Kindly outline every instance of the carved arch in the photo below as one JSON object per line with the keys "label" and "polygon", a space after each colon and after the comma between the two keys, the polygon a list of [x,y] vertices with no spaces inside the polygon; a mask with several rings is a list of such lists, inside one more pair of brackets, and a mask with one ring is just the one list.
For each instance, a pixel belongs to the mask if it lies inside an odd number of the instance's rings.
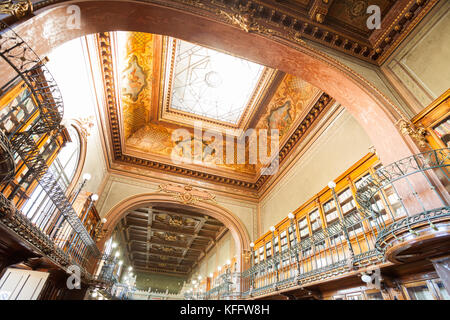
{"label": "carved arch", "polygon": [[[228,229],[231,233],[235,242],[236,253],[238,265],[238,269],[242,272],[244,265],[243,253],[250,249],[250,240],[248,232],[241,220],[233,213],[229,210],[215,203],[208,201],[199,201],[192,205],[184,205],[185,207],[210,216],[222,222]],[[108,211],[105,216],[107,220],[104,226],[106,233],[98,245],[101,250],[105,242],[112,234],[115,227],[128,212],[130,210],[154,203],[181,203],[174,200],[172,195],[161,193],[149,193],[145,194],[139,194],[125,199],[121,201]]]}
{"label": "carved arch", "polygon": [[[265,27],[258,28],[258,23],[250,19],[250,25],[240,25],[236,19],[225,19],[221,11],[231,9],[224,5],[222,10],[210,11],[204,10],[206,1],[169,0],[165,1],[150,0],[146,1],[67,1],[49,0],[35,8],[35,16],[18,24],[15,29],[40,55],[44,55],[54,47],[77,37],[92,33],[122,30],[146,32],[169,35],[181,39],[228,52],[264,65],[279,69],[300,77],[326,92],[346,107],[363,127],[372,141],[381,159],[386,164],[419,152],[417,147],[411,138],[403,136],[396,127],[397,121],[404,117],[399,109],[373,85],[356,72],[324,53],[311,47],[288,32],[279,31],[273,32]],[[75,28],[68,23],[68,10],[71,5],[79,6],[81,14],[81,26]],[[0,76],[0,82],[9,76],[5,74]]]}

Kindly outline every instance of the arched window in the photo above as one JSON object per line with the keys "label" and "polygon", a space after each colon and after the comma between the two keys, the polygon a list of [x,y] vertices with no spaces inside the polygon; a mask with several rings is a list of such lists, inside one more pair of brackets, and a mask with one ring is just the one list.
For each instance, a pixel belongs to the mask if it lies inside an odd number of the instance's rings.
{"label": "arched window", "polygon": [[[80,161],[80,137],[76,129],[72,126],[68,126],[67,130],[68,130],[71,142],[66,143],[48,169],[53,175],[56,181],[62,189],[64,191],[66,191],[74,176]],[[34,223],[42,230],[45,230],[51,219],[50,218],[56,208],[52,201],[40,185],[38,185],[22,209],[22,212]]]}

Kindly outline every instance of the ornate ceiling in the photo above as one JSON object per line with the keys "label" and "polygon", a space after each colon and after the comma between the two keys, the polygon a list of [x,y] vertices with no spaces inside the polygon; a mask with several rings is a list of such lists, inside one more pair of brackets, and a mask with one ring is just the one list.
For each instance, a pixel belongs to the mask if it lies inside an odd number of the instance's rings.
{"label": "ornate ceiling", "polygon": [[212,217],[206,216],[183,207],[164,204],[155,204],[132,210],[116,226],[121,238],[121,246],[126,251],[126,255],[135,269],[142,271],[172,274],[188,275],[195,265],[214,245],[227,231],[226,227],[220,222]]}
{"label": "ornate ceiling", "polygon": [[[332,99],[317,88],[297,77],[243,60],[226,54],[161,35],[127,32],[102,33],[96,36],[103,72],[104,87],[107,99],[107,116],[109,120],[114,161],[193,176],[212,181],[254,189],[259,188],[268,177],[261,174],[263,165],[259,163],[250,163],[248,153],[245,162],[237,162],[237,148],[248,149],[253,140],[242,140],[247,129],[266,130],[278,130],[280,145],[279,156],[281,161],[318,117],[331,105]],[[194,128],[199,122],[204,130],[220,135],[220,138],[200,139]],[[184,157],[192,151],[193,163],[174,163],[173,155]],[[234,150],[228,154],[226,133],[232,140]],[[182,137],[174,136],[177,129],[185,129],[188,135]],[[215,143],[222,143],[223,154],[216,152]],[[201,149],[201,154],[194,154],[197,145]],[[229,154],[233,162],[226,161]]]}
{"label": "ornate ceiling", "polygon": [[[235,25],[248,32],[256,32],[297,41],[307,39],[333,49],[350,55],[376,65],[381,65],[407,35],[423,18],[439,0],[274,0],[250,0],[246,1],[214,0],[189,1],[191,5],[202,11],[216,12],[227,22]],[[380,8],[381,20],[380,28],[369,28],[366,23],[374,11],[367,11],[372,4]]]}
{"label": "ornate ceiling", "polygon": [[[234,135],[234,148],[248,149],[252,142],[241,143],[236,139],[243,136],[243,130],[252,129],[279,130],[280,145],[278,154],[280,165],[335,103],[331,97],[299,78],[213,50],[161,35],[138,33],[113,32],[95,35],[102,69],[106,102],[106,126],[110,133],[110,161],[125,171],[128,165],[140,171],[147,169],[233,186],[257,192],[270,178],[263,174],[261,163],[223,163],[228,154],[217,153],[214,146],[221,143],[224,148],[225,140],[215,136],[206,141],[200,139],[193,126],[200,121],[204,129]],[[300,0],[256,1],[204,0],[188,1],[169,1],[175,7],[190,6],[189,12],[208,15],[249,32],[267,35],[271,37],[297,42],[307,39],[379,66],[431,9],[437,0],[360,0]],[[381,28],[372,30],[367,27],[368,6],[374,4],[381,9]],[[188,151],[195,151],[196,146],[202,150],[190,163],[174,163],[173,155],[183,156]],[[177,129],[187,129],[188,135],[172,137]]]}

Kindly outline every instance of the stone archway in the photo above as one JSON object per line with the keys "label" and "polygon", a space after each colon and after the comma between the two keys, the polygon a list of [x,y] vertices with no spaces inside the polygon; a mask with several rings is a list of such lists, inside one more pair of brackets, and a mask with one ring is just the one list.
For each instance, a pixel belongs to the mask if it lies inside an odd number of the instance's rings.
{"label": "stone archway", "polygon": [[[364,128],[376,148],[383,163],[389,163],[418,152],[418,148],[410,138],[402,136],[395,124],[402,116],[400,111],[379,91],[360,75],[327,55],[304,44],[284,39],[274,38],[263,34],[249,33],[232,25],[221,22],[219,18],[199,14],[185,2],[171,1],[160,3],[153,1],[140,2],[134,1],[88,1],[63,1],[51,0],[42,5],[35,12],[36,16],[18,24],[15,29],[40,56],[45,55],[53,48],[67,41],[87,34],[118,30],[148,32],[168,35],[192,42],[211,47],[299,76],[329,94],[346,107]],[[68,23],[70,13],[69,6],[75,4],[79,6],[81,15],[80,27],[75,28]],[[6,71],[0,78],[0,82],[9,76]],[[181,11],[181,5],[185,10]]]}
{"label": "stone archway", "polygon": [[[246,266],[242,254],[250,249],[250,239],[247,230],[241,221],[232,212],[217,204],[207,201],[200,201],[192,205],[183,205],[200,213],[213,217],[223,223],[229,230],[235,242],[236,253],[238,265],[238,270],[243,271]],[[104,226],[106,230],[106,234],[98,244],[99,248],[102,249],[106,240],[111,236],[114,229],[117,224],[130,210],[138,208],[144,205],[152,204],[156,203],[161,204],[171,204],[175,203],[180,204],[171,195],[160,193],[149,193],[145,194],[139,194],[125,199],[118,203],[106,213],[105,217],[107,221]]]}

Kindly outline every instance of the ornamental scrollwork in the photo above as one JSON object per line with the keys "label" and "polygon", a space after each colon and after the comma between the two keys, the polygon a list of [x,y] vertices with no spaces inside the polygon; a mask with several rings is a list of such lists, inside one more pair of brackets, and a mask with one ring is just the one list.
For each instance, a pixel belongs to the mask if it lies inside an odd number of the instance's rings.
{"label": "ornamental scrollwork", "polygon": [[5,1],[0,1],[0,13],[5,14],[13,15],[14,16],[18,19],[23,17],[27,15],[28,14],[33,12],[33,5],[31,1],[29,0],[17,0],[15,1],[11,0],[7,0]]}
{"label": "ornamental scrollwork", "polygon": [[419,127],[415,127],[411,122],[405,119],[400,119],[397,123],[398,126],[401,133],[406,136],[409,136],[415,140],[419,145],[419,146],[423,148],[427,146],[427,142],[426,135],[427,137],[427,132],[425,128],[420,126]]}

